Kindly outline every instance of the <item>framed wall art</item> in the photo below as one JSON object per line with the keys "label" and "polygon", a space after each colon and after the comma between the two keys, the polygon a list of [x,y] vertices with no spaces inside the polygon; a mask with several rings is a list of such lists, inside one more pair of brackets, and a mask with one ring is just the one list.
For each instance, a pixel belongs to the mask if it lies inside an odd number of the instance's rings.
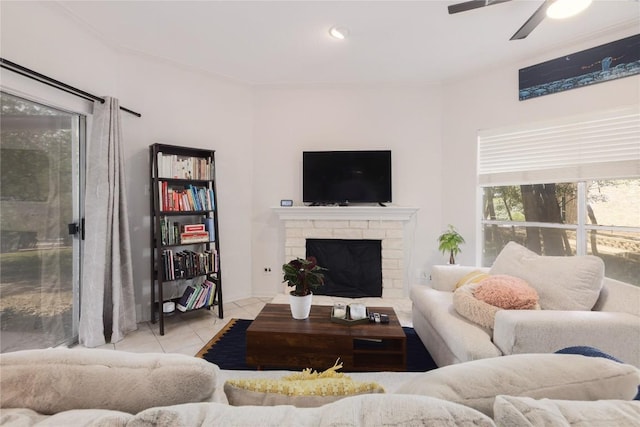
{"label": "framed wall art", "polygon": [[537,97],[630,76],[640,74],[640,33],[623,39],[561,57],[528,67],[519,70],[519,100],[524,100]]}

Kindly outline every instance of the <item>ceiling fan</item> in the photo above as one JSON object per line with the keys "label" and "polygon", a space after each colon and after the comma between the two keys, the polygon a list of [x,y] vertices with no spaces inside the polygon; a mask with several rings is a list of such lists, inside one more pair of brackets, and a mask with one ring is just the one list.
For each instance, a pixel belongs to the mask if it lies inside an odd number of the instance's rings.
{"label": "ceiling fan", "polygon": [[[569,2],[562,0],[545,0],[539,7],[509,40],[517,40],[526,38],[543,20],[547,16],[547,12],[551,6],[560,8],[564,8]],[[449,14],[453,14],[506,2],[512,0],[471,0],[465,2],[449,5],[448,8]],[[583,7],[566,13],[564,9],[562,10],[567,14],[559,17],[569,17],[585,9],[589,6],[592,0],[584,0],[578,1],[572,0],[573,6]]]}

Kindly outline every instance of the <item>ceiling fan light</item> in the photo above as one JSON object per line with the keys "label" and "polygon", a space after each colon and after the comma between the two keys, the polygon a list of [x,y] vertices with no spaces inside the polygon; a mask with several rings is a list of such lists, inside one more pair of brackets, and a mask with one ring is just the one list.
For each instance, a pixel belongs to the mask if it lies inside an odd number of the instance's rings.
{"label": "ceiling fan light", "polygon": [[563,19],[571,17],[581,12],[587,8],[592,2],[592,0],[556,0],[548,6],[546,13],[549,18],[556,19]]}
{"label": "ceiling fan light", "polygon": [[331,27],[329,31],[329,33],[332,37],[336,39],[343,40],[348,36],[349,32],[347,28],[341,27]]}

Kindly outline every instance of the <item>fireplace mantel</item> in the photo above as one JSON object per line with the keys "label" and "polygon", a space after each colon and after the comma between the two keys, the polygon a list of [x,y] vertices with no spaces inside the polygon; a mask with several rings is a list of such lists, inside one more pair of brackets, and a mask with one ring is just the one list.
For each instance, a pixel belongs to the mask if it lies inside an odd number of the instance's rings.
{"label": "fireplace mantel", "polygon": [[407,221],[417,212],[418,208],[410,207],[401,207],[389,206],[385,207],[373,206],[299,206],[295,207],[276,207],[272,208],[273,212],[277,214],[280,220],[371,220],[394,221]]}
{"label": "fireplace mantel", "polygon": [[407,225],[418,209],[410,207],[352,206],[339,207],[335,206],[298,206],[296,207],[275,207],[271,210],[277,215],[284,227],[284,253],[286,258],[297,257],[304,258],[306,254],[306,240],[312,239],[381,240],[383,292],[383,298],[406,298],[408,294],[408,249],[405,237]]}

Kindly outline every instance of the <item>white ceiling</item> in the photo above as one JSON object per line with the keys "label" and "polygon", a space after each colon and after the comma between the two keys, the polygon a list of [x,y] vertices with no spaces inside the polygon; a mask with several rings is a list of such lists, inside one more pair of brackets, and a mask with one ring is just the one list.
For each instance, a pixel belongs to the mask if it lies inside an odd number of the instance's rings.
{"label": "white ceiling", "polygon": [[[113,46],[165,59],[249,84],[372,83],[433,83],[457,78],[502,64],[540,56],[563,45],[580,42],[615,31],[630,28],[640,32],[640,3],[636,0],[596,0],[584,13],[565,21],[546,19],[524,40],[508,41],[512,35],[541,4],[543,0],[516,0],[453,15],[448,15],[447,6],[462,1],[299,1],[61,1],[57,4]],[[332,40],[327,30],[334,25],[348,27],[351,35],[344,41]]]}

